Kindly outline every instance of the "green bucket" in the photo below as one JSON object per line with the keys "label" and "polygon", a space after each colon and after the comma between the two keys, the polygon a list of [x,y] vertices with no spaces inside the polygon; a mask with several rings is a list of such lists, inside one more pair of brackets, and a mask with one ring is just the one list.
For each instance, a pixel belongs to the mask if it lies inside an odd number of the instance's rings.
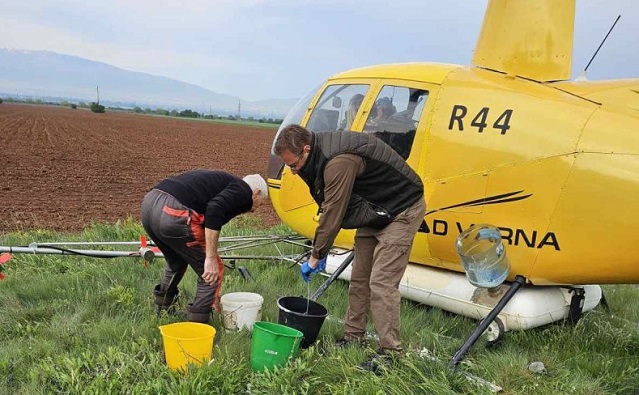
{"label": "green bucket", "polygon": [[261,371],[275,367],[285,365],[290,358],[295,358],[299,350],[300,344],[304,334],[298,330],[279,324],[260,321],[254,323],[253,328],[250,357],[251,367],[254,371]]}

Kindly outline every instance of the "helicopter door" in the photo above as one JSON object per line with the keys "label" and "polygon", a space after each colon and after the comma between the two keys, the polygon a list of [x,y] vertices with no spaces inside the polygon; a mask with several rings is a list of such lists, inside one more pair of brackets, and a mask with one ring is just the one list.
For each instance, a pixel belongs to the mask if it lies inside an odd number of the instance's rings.
{"label": "helicopter door", "polygon": [[363,131],[380,139],[393,148],[403,159],[408,160],[412,149],[422,112],[429,93],[428,89],[391,85],[384,85],[379,92],[366,120]]}
{"label": "helicopter door", "polygon": [[[392,147],[418,174],[424,182],[425,176],[418,166],[422,153],[426,148],[427,138],[432,104],[438,85],[414,82],[385,80],[367,112],[366,120],[363,126],[363,132],[372,134]],[[423,232],[416,235],[410,257],[411,261],[425,262],[430,256],[427,235]]]}

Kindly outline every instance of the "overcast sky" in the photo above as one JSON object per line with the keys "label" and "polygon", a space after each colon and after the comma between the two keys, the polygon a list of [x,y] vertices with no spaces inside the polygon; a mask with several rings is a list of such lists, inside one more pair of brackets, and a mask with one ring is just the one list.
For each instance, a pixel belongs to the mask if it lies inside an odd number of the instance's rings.
{"label": "overcast sky", "polygon": [[[163,76],[195,84],[214,91],[234,95],[249,100],[299,97],[334,73],[372,64],[417,61],[469,64],[488,0],[110,0],[100,1],[32,0],[26,3],[6,0],[0,3],[0,47],[30,50],[47,50],[103,62],[125,69]],[[577,0],[573,65],[573,79],[583,69],[618,15],[623,16],[588,71],[589,80],[639,77],[639,0]]]}

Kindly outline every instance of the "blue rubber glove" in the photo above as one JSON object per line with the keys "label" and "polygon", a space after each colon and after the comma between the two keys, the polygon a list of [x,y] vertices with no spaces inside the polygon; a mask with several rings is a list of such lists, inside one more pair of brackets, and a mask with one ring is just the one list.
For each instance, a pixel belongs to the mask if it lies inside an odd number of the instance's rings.
{"label": "blue rubber glove", "polygon": [[318,262],[317,268],[319,268],[319,271],[325,271],[326,265],[327,257],[321,258]]}
{"label": "blue rubber glove", "polygon": [[315,268],[311,268],[308,263],[308,260],[303,263],[300,268],[302,279],[306,282],[310,282],[312,275],[318,272],[325,270],[326,264],[326,258],[322,258],[324,259],[319,260],[317,265]]}

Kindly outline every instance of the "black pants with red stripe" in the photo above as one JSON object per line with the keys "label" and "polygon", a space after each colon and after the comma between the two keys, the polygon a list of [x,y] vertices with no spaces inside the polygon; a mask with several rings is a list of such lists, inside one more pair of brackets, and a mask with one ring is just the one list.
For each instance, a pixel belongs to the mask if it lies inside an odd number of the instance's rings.
{"label": "black pants with red stripe", "polygon": [[202,279],[205,258],[204,217],[200,214],[183,205],[171,195],[153,188],[144,198],[141,208],[141,217],[143,226],[147,234],[154,242],[164,255],[166,263],[163,277],[158,291],[169,298],[178,294],[178,285],[182,279],[189,265],[198,275],[196,295],[188,310],[194,313],[210,313],[217,300],[221,286],[222,273],[213,287]]}

